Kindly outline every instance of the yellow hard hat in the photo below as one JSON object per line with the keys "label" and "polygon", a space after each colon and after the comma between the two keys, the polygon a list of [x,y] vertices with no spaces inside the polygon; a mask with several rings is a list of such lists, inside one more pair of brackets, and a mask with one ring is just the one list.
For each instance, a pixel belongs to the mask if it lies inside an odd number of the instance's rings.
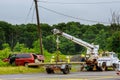
{"label": "yellow hard hat", "polygon": [[55,58],[53,55],[52,58]]}
{"label": "yellow hard hat", "polygon": [[66,56],[66,58],[69,58],[69,56]]}
{"label": "yellow hard hat", "polygon": [[85,55],[83,54],[81,54],[81,57],[85,57]]}

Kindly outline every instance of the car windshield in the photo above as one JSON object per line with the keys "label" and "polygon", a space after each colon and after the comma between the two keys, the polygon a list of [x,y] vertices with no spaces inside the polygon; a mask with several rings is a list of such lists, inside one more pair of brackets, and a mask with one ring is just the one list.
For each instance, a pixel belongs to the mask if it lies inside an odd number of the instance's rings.
{"label": "car windshield", "polygon": [[30,58],[31,57],[30,54],[17,54],[16,57],[19,58]]}

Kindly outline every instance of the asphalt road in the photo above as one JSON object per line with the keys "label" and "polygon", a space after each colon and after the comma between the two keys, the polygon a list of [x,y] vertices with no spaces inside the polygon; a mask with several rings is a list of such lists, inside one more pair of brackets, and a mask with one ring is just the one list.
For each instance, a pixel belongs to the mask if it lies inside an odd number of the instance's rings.
{"label": "asphalt road", "polygon": [[22,74],[8,75],[0,75],[0,80],[120,80],[120,76],[117,76],[115,72],[116,71],[108,71],[106,72],[76,72],[64,75],[65,74],[60,73],[50,74],[44,73],[30,74]]}

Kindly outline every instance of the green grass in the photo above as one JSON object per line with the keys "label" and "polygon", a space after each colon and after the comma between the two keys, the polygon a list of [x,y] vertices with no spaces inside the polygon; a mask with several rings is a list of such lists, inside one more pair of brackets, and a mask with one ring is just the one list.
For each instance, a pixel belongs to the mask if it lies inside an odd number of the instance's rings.
{"label": "green grass", "polygon": [[7,67],[0,67],[0,74],[19,74],[32,73],[38,73],[45,72],[45,71],[44,67],[34,68],[30,68],[22,66],[16,67],[11,67],[13,66],[9,67],[11,66]]}
{"label": "green grass", "polygon": [[[0,75],[7,74],[20,74],[33,73],[46,73],[45,67],[42,66],[38,68],[32,68],[21,66],[10,66],[6,67],[0,67]],[[79,71],[78,68],[80,66],[74,65],[72,65],[72,70],[71,68],[70,72],[78,72]]]}

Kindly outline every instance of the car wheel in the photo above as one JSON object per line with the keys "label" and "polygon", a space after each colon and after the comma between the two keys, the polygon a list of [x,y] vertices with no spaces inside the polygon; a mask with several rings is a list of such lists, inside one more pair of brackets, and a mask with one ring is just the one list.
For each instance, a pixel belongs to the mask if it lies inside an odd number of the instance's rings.
{"label": "car wheel", "polygon": [[28,63],[25,63],[24,66],[27,67],[28,67]]}

